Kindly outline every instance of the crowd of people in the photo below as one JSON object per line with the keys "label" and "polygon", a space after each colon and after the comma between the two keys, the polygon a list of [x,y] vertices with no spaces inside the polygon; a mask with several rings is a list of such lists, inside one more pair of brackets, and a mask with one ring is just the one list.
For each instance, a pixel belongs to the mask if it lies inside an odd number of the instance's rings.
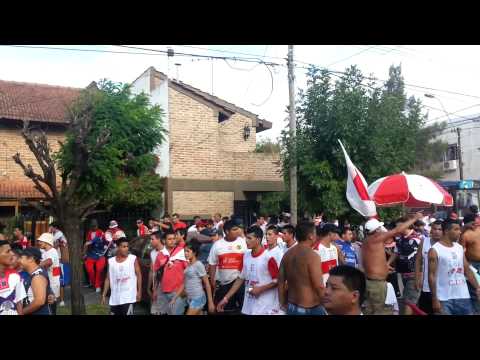
{"label": "crowd of people", "polygon": [[[377,218],[370,219],[357,228],[347,222],[327,221],[320,215],[292,226],[289,213],[278,217],[258,216],[255,222],[246,227],[241,217],[223,217],[218,213],[206,221],[197,216],[189,227],[177,213],[159,220],[151,219],[146,226],[141,219],[137,220],[137,238],[148,239],[148,275],[142,274],[143,257],[133,254],[131,240],[115,220],[110,221],[108,228],[103,232],[93,220],[84,245],[84,265],[90,287],[100,294],[101,304],[108,304],[113,315],[135,314],[135,304],[143,300],[143,290],[146,286],[150,309],[152,315],[371,315],[467,315],[480,314],[480,214],[475,206],[460,221],[454,212],[442,221],[416,212],[386,225]],[[0,240],[0,314],[55,314],[57,302],[62,305],[66,268],[68,261],[67,240],[56,224],[51,224],[49,232],[39,236],[35,247],[26,243],[20,229],[16,229],[13,241]]]}

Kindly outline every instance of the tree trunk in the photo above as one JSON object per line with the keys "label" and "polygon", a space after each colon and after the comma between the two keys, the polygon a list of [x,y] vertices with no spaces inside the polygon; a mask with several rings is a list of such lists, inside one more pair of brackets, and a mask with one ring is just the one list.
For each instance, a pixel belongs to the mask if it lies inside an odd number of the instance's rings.
{"label": "tree trunk", "polygon": [[66,236],[68,240],[71,270],[71,307],[72,315],[85,315],[86,313],[84,298],[81,292],[81,284],[83,271],[82,256],[83,239],[80,216],[67,216],[64,225]]}

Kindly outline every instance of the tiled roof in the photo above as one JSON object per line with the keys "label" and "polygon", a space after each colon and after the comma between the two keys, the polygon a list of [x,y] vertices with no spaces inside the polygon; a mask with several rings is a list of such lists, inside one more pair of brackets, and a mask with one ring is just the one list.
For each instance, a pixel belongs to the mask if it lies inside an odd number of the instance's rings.
{"label": "tiled roof", "polygon": [[44,198],[44,195],[34,188],[33,182],[29,181],[17,181],[19,180],[12,181],[4,180],[0,180],[0,198],[5,199],[40,199]]}
{"label": "tiled roof", "polygon": [[42,84],[7,81],[0,80],[0,118],[6,118],[11,119],[37,121],[63,124],[67,123],[65,116],[66,109],[78,96],[82,89],[78,88],[55,86]]}

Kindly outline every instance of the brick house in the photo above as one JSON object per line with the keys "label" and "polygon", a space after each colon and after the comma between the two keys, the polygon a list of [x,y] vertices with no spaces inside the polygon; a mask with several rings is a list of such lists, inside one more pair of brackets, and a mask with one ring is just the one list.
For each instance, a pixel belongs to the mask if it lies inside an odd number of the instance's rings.
{"label": "brick house", "polygon": [[[160,105],[164,111],[164,124],[169,132],[165,142],[155,151],[160,159],[156,172],[165,179],[164,209],[168,213],[179,212],[185,219],[197,215],[208,217],[217,212],[228,215],[233,213],[248,217],[256,210],[262,193],[284,190],[278,154],[255,153],[256,133],[271,128],[271,122],[260,119],[254,114],[184,83],[167,79],[166,75],[150,67],[132,83],[133,92],[139,93],[143,91],[151,96],[152,103]],[[82,89],[38,84],[0,81],[0,219],[35,211],[27,206],[27,201],[41,201],[42,197],[11,157],[18,151],[24,160],[35,167],[36,162],[20,134],[23,120],[30,120],[32,125],[40,126],[46,132],[53,151],[58,150],[58,140],[62,140],[67,126],[64,115],[67,107],[79,94]]]}
{"label": "brick house", "polygon": [[[27,232],[32,230],[32,221],[41,219],[40,214],[34,209],[28,206],[27,201],[42,201],[43,195],[36,190],[30,180],[24,176],[23,171],[13,160],[12,156],[19,152],[24,160],[39,171],[37,163],[21,135],[21,130],[24,120],[29,120],[32,126],[37,126],[47,132],[50,146],[54,152],[59,146],[58,141],[63,139],[67,124],[64,116],[66,108],[78,95],[81,89],[46,85],[42,84],[24,83],[9,81],[0,81],[0,223],[4,220],[21,214],[28,215],[25,227]],[[35,233],[46,230],[46,219],[42,219],[36,228]]]}
{"label": "brick house", "polygon": [[271,123],[246,110],[184,83],[171,79],[151,66],[132,83],[133,91],[137,93],[144,92],[150,95],[152,103],[160,105],[165,112],[164,123],[169,133],[165,142],[157,151],[160,160],[157,170],[158,175],[166,178],[164,203],[165,211],[171,214],[177,212],[184,218],[190,218],[196,215],[207,217],[218,211],[223,215],[239,214],[247,220],[257,209],[263,192],[283,191],[284,187],[278,154],[254,153],[257,133],[271,128]]}

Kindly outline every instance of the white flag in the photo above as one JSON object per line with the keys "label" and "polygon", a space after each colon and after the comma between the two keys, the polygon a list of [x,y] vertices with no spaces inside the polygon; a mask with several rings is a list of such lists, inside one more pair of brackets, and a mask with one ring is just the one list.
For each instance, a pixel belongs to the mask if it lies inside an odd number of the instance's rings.
{"label": "white flag", "polygon": [[375,203],[370,197],[367,190],[368,186],[363,176],[350,159],[341,141],[338,140],[344,153],[348,172],[346,196],[348,201],[352,208],[365,217],[373,217],[377,215]]}

